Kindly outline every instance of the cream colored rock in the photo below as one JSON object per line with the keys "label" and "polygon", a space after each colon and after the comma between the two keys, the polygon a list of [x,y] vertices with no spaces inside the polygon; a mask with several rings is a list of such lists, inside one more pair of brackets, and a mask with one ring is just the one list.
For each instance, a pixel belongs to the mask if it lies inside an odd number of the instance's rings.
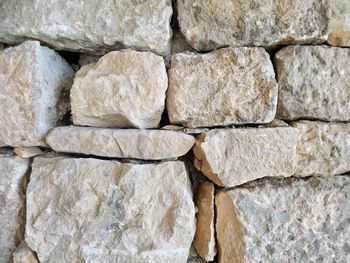
{"label": "cream colored rock", "polygon": [[157,160],[175,158],[186,154],[191,149],[195,142],[194,137],[179,131],[157,130],[121,129],[113,129],[86,127],[78,127],[71,126],[55,128],[51,131],[45,139],[52,149],[58,152],[67,152],[87,154],[101,156],[121,158],[131,158],[151,160]]}
{"label": "cream colored rock", "polygon": [[324,42],[328,35],[330,15],[329,0],[294,0],[296,1],[284,0],[277,1],[271,0],[255,0],[251,1],[235,0],[224,1],[224,0],[209,1],[203,0],[177,0],[178,12],[178,18],[181,30],[190,44],[199,51],[206,51],[219,48],[225,46],[275,46],[279,44],[306,43],[311,44]]}
{"label": "cream colored rock", "polygon": [[25,213],[25,192],[26,180],[25,176],[29,166],[29,161],[26,159],[22,159],[18,157],[0,157],[0,262],[8,263],[12,261],[12,255],[20,241],[23,239],[24,235]]}
{"label": "cream colored rock", "polygon": [[272,64],[266,51],[261,48],[226,48],[205,54],[183,53],[177,54],[172,57],[171,66],[169,73],[169,87],[167,95],[167,108],[170,122],[192,128],[196,127],[251,123],[268,123],[274,118],[276,110],[278,89]]}
{"label": "cream colored rock", "polygon": [[298,130],[294,128],[282,127],[280,128],[256,128],[234,129],[215,129],[201,134],[198,138],[194,148],[195,158],[195,166],[199,170],[217,185],[221,186],[232,187],[263,177],[285,177],[293,175],[296,170],[296,148],[298,137]]}
{"label": "cream colored rock", "polygon": [[0,34],[0,41],[11,44],[20,42],[27,38],[32,39],[37,39],[50,45],[57,49],[95,53],[101,53],[124,46],[134,49],[145,50],[150,50],[160,54],[168,54],[170,50],[171,31],[170,22],[172,14],[172,5],[171,0],[158,0],[146,1],[130,0],[126,1],[120,0],[105,0],[101,1],[95,0],[84,1],[74,0],[46,0],[44,5],[41,0],[22,0],[18,2],[10,0],[2,0],[0,12],[1,21]]}
{"label": "cream colored rock", "polygon": [[111,52],[102,57],[96,64],[89,64],[83,67],[77,72],[71,92],[71,102],[73,122],[78,125],[122,128],[126,127],[147,128],[158,127],[165,104],[165,95],[167,88],[167,76],[163,58],[149,52],[140,52],[129,50]]}
{"label": "cream colored rock", "polygon": [[341,174],[350,171],[350,123],[339,123],[312,121],[301,121],[297,122],[292,122],[292,126],[298,129],[300,133],[300,137],[297,146],[297,157],[298,161],[296,174],[300,176],[321,175],[323,176]]}
{"label": "cream colored rock", "polygon": [[331,0],[331,28],[330,33],[328,39],[328,43],[334,46],[350,46],[350,1],[346,0]]}
{"label": "cream colored rock", "polygon": [[243,188],[236,188],[228,192],[221,192],[215,197],[217,216],[216,227],[219,246],[219,263],[245,262],[349,262],[349,250],[350,230],[349,226],[350,216],[349,210],[350,176],[333,176],[335,177],[322,178],[312,177],[306,180],[292,178],[280,179],[272,178],[252,183]]}
{"label": "cream colored rock", "polygon": [[39,158],[34,159],[31,177],[27,190],[27,210],[26,241],[32,250],[36,251],[40,262],[128,262],[132,263],[143,262],[186,262],[193,237],[195,233],[195,212],[189,180],[184,164],[178,161],[153,164],[133,164],[93,159],[55,158]]}
{"label": "cream colored rock", "polygon": [[39,145],[44,146],[46,145],[43,139],[48,131],[55,126],[58,121],[65,115],[70,108],[65,95],[71,86],[74,73],[70,66],[55,52],[46,47],[40,46],[40,43],[36,41],[28,41],[16,47],[8,48],[0,52],[0,146],[26,147]]}
{"label": "cream colored rock", "polygon": [[28,246],[25,241],[21,241],[21,242],[17,248],[13,255],[13,263],[39,263],[34,253]]}
{"label": "cream colored rock", "polygon": [[214,201],[215,189],[213,183],[205,182],[199,186],[197,190],[196,198],[195,202],[198,209],[197,220],[197,225],[196,232],[193,244],[199,256],[200,256],[207,261],[213,261],[216,253],[214,218],[215,218],[214,209]]}
{"label": "cream colored rock", "polygon": [[331,121],[350,121],[350,49],[322,46],[289,46],[279,51],[275,57],[279,87],[279,91],[277,116],[282,119],[292,120],[305,118],[310,119],[317,119]]}
{"label": "cream colored rock", "polygon": [[35,147],[16,147],[18,148],[14,148],[14,153],[18,156],[22,158],[30,158],[39,155],[43,154],[43,152],[39,149],[41,148]]}

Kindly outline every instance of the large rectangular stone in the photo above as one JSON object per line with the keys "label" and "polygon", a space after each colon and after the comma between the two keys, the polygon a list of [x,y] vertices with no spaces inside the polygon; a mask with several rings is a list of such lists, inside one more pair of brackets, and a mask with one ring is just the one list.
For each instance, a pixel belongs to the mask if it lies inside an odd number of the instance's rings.
{"label": "large rectangular stone", "polygon": [[289,120],[304,119],[316,119],[330,121],[350,121],[350,49],[324,46],[288,46],[277,52],[275,58],[279,88],[277,115],[278,118]]}
{"label": "large rectangular stone", "polygon": [[61,49],[94,53],[98,52],[102,53],[125,46],[130,48],[142,50],[150,50],[165,55],[170,53],[171,28],[170,23],[172,12],[171,0],[156,0],[148,1],[130,0],[126,1],[120,0],[91,0],[87,1],[73,0],[48,0],[44,2],[40,0],[23,0],[19,1],[7,0],[2,0],[0,11],[0,41],[13,44],[20,42],[24,39],[37,39],[52,46],[56,49]]}
{"label": "large rectangular stone", "polygon": [[246,262],[349,262],[350,218],[349,208],[350,204],[350,176],[335,176],[326,178],[311,177],[307,180],[294,178],[276,179],[267,179],[249,184],[243,188],[239,188],[226,192],[219,192],[215,199],[217,215],[216,226],[218,243],[219,263]]}
{"label": "large rectangular stone", "polygon": [[37,252],[40,262],[172,262],[180,263],[186,262],[193,237],[195,233],[195,212],[190,185],[190,181],[183,163],[178,161],[152,164],[134,164],[92,159],[76,158],[46,158],[36,157],[33,162],[31,177],[27,190],[27,208],[26,241],[30,248]]}
{"label": "large rectangular stone", "polygon": [[273,0],[256,0],[252,1],[236,0],[216,0],[212,1],[204,0],[177,0],[178,12],[178,18],[181,30],[190,44],[198,50],[203,51],[211,50],[226,46],[275,46],[280,44],[305,43],[322,43],[327,39],[329,27],[330,13],[329,0],[281,0],[277,1]]}
{"label": "large rectangular stone", "polygon": [[284,177],[293,175],[296,170],[296,148],[298,137],[298,130],[291,127],[281,127],[279,128],[256,128],[234,129],[215,129],[201,134],[197,140],[194,149],[195,157],[195,166],[201,171],[211,180],[219,186],[233,187],[263,177]]}
{"label": "large rectangular stone", "polygon": [[276,110],[278,88],[272,63],[267,52],[261,48],[226,48],[205,54],[185,53],[176,54],[172,58],[169,73],[169,86],[167,96],[167,109],[170,121],[174,124],[181,124],[188,127],[219,126],[233,124],[256,123],[268,123],[274,118]]}

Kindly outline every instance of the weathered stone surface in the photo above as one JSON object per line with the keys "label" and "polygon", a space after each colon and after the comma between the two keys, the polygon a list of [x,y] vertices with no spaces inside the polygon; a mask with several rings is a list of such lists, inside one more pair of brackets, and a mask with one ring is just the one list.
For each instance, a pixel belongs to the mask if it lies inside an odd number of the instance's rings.
{"label": "weathered stone surface", "polygon": [[122,1],[107,0],[101,1],[53,0],[46,1],[43,5],[41,0],[30,1],[26,0],[15,2],[11,0],[2,0],[0,12],[1,23],[0,32],[0,41],[7,43],[17,43],[26,38],[39,40],[49,44],[57,49],[87,52],[104,52],[122,46],[142,50],[150,50],[162,54],[170,53],[170,44],[171,34],[170,21],[172,14],[171,0],[140,1],[136,0]]}
{"label": "weathered stone surface", "polygon": [[167,106],[170,122],[193,128],[195,127],[250,123],[264,123],[269,122],[274,118],[276,110],[278,89],[272,64],[266,51],[261,48],[226,48],[205,54],[183,53],[177,54],[172,57],[171,66],[169,73],[169,87],[167,95]]}
{"label": "weathered stone surface", "polygon": [[330,175],[341,174],[350,171],[350,123],[340,123],[312,121],[300,121],[298,122],[292,122],[292,126],[298,129],[300,133],[300,137],[297,146],[297,157],[298,161],[296,174],[300,176],[321,175],[325,176]]}
{"label": "weathered stone surface", "polygon": [[39,155],[43,154],[43,152],[39,149],[41,148],[35,147],[16,147],[18,148],[14,148],[14,153],[18,156],[22,158],[28,158]]}
{"label": "weathered stone surface", "polygon": [[212,261],[216,254],[215,239],[214,216],[214,199],[215,191],[214,184],[209,182],[204,182],[199,186],[197,190],[195,202],[198,210],[197,217],[197,225],[196,232],[193,244],[198,254],[207,261]]}
{"label": "weathered stone surface", "polygon": [[45,145],[43,138],[46,134],[68,110],[68,102],[63,100],[68,88],[70,88],[74,74],[71,68],[58,54],[46,47],[40,46],[39,42],[35,41],[28,41],[18,46],[6,49],[0,52],[0,146],[22,146]]}
{"label": "weathered stone surface", "polygon": [[80,54],[78,63],[80,67],[93,63],[96,64],[101,57],[102,56],[97,55],[85,54]]}
{"label": "weathered stone surface", "polygon": [[215,197],[217,216],[216,226],[219,249],[219,263],[235,262],[349,262],[349,250],[350,230],[349,226],[350,216],[349,210],[350,180],[349,176],[333,176],[335,177],[321,178],[313,177],[307,180],[285,178],[287,179],[270,179],[255,183],[255,182],[244,188],[236,188],[228,192],[220,192]]}
{"label": "weathered stone surface", "polygon": [[179,131],[159,130],[120,129],[111,129],[87,127],[77,127],[72,126],[68,127],[61,127],[53,129],[45,139],[52,149],[58,152],[68,152],[88,154],[110,157],[125,158],[130,158],[156,160],[174,158],[184,155],[191,149],[195,142],[194,137]]}
{"label": "weathered stone surface", "polygon": [[12,255],[20,241],[23,240],[25,219],[25,184],[26,182],[25,175],[27,171],[29,162],[27,159],[22,159],[18,157],[0,157],[0,262],[11,262]]}
{"label": "weathered stone surface", "polygon": [[167,75],[163,59],[161,57],[149,52],[140,52],[129,50],[111,52],[102,57],[96,64],[89,64],[83,67],[77,72],[71,92],[71,104],[74,124],[103,127],[115,127],[117,128],[126,127],[149,128],[158,127],[165,104],[165,95],[167,88]]}
{"label": "weathered stone surface", "polygon": [[284,127],[279,128],[256,128],[234,129],[215,129],[201,134],[196,142],[194,149],[195,157],[195,166],[217,185],[230,187],[242,184],[263,177],[274,177],[279,176],[284,177],[294,175],[296,168],[296,148],[298,137],[298,130],[294,128]]}
{"label": "weathered stone surface", "polygon": [[30,182],[27,189],[27,210],[26,241],[31,248],[37,252],[40,262],[173,262],[186,262],[193,237],[195,233],[195,212],[189,180],[184,164],[178,161],[155,164],[147,164],[139,165],[93,159],[53,158],[39,158],[34,160]]}
{"label": "weathered stone surface", "polygon": [[208,262],[203,259],[198,255],[193,247],[191,247],[189,256],[187,260],[187,263],[205,263]]}
{"label": "weathered stone surface", "polygon": [[21,241],[19,245],[13,255],[13,263],[39,263],[34,253],[28,246],[25,241]]}
{"label": "weathered stone surface", "polygon": [[289,46],[281,50],[277,53],[275,58],[279,87],[279,91],[277,115],[279,118],[293,120],[301,118],[316,119],[331,121],[350,121],[350,49],[322,46]]}
{"label": "weathered stone surface", "polygon": [[330,29],[331,27],[330,33],[328,39],[328,43],[335,46],[350,46],[350,2],[347,0],[331,0],[331,24]]}
{"label": "weathered stone surface", "polygon": [[329,27],[330,13],[329,0],[281,0],[277,2],[272,0],[263,0],[245,1],[241,0],[219,1],[192,0],[194,1],[178,0],[178,18],[181,30],[190,44],[198,50],[205,51],[219,48],[225,46],[274,46],[280,44],[303,43],[322,43],[327,39]]}

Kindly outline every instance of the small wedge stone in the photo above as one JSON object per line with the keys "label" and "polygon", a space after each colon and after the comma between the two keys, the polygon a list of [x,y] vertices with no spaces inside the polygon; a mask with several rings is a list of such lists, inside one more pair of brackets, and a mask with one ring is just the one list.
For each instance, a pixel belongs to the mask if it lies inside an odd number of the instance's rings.
{"label": "small wedge stone", "polygon": [[350,176],[335,176],[324,178],[312,177],[307,180],[292,178],[279,179],[275,178],[264,179],[260,181],[250,183],[246,187],[236,188],[227,192],[219,192],[215,198],[217,216],[216,225],[218,244],[219,263],[246,262],[290,262],[294,263],[305,262],[349,262],[348,250],[350,237],[350,230],[349,226],[350,216],[349,210]]}
{"label": "small wedge stone", "polygon": [[72,68],[54,51],[46,47],[40,46],[40,43],[36,41],[27,41],[18,46],[8,48],[0,52],[0,146],[26,147],[35,146],[46,146],[44,138],[48,131],[54,127],[58,122],[69,110],[68,96],[74,74]]}
{"label": "small wedge stone", "polygon": [[292,126],[299,130],[300,136],[297,146],[297,157],[298,161],[296,174],[300,176],[304,176],[319,175],[323,176],[341,174],[350,171],[350,123],[340,123],[312,121],[300,121],[296,122],[292,122]]}
{"label": "small wedge stone", "polygon": [[350,49],[324,46],[289,46],[279,51],[275,57],[279,87],[277,117],[285,120],[308,119],[316,119],[328,121],[350,121]]}
{"label": "small wedge stone", "polygon": [[200,51],[206,51],[215,49],[226,46],[275,46],[281,44],[305,43],[312,44],[321,43],[327,40],[330,20],[330,6],[328,0],[281,0],[277,1],[271,0],[260,0],[248,1],[238,0],[220,1],[194,0],[190,1],[186,0],[177,0],[178,14],[178,19],[181,30],[190,44],[196,49]]}
{"label": "small wedge stone", "polygon": [[45,139],[52,149],[58,152],[67,152],[110,157],[123,158],[132,158],[150,160],[157,160],[175,158],[186,154],[191,149],[195,142],[194,137],[179,131],[161,130],[120,129],[113,129],[86,127],[80,127],[71,126],[67,127],[59,127],[52,130]]}
{"label": "small wedge stone", "polygon": [[24,239],[25,211],[25,188],[27,180],[25,177],[27,171],[29,167],[29,160],[16,157],[0,157],[0,262],[12,262],[12,255],[20,241]]}
{"label": "small wedge stone", "polygon": [[170,122],[192,128],[199,127],[251,123],[266,123],[272,121],[276,112],[278,88],[272,64],[267,52],[261,48],[225,48],[205,54],[183,53],[173,55],[169,72],[169,87],[167,95],[167,109]]}
{"label": "small wedge stone", "polygon": [[197,218],[197,225],[196,232],[193,244],[199,256],[200,256],[207,261],[213,261],[216,253],[214,218],[215,218],[214,211],[214,199],[215,191],[214,184],[209,182],[204,182],[198,187],[195,202],[198,209]]}
{"label": "small wedge stone", "polygon": [[181,263],[186,262],[195,232],[195,211],[189,178],[184,163],[178,161],[153,164],[134,164],[103,160],[78,158],[48,158],[36,157],[32,166],[31,178],[27,190],[27,206],[26,241],[30,248],[37,253],[40,262],[55,262],[59,263],[72,262],[170,262]]}
{"label": "small wedge stone", "polygon": [[105,55],[95,64],[89,64],[83,67],[77,72],[72,89],[70,94],[73,119],[74,124],[101,127],[126,128],[153,128],[158,126],[165,106],[165,95],[168,83],[165,65],[162,57],[149,52],[140,52],[129,50],[114,51]]}
{"label": "small wedge stone", "polygon": [[216,184],[220,186],[231,187],[239,185],[263,177],[285,177],[293,175],[296,170],[296,149],[298,137],[298,130],[291,127],[283,127],[279,128],[256,128],[234,129],[215,129],[201,134],[197,140],[194,148],[195,158],[195,167]]}
{"label": "small wedge stone", "polygon": [[43,152],[39,149],[41,148],[35,147],[16,147],[18,148],[14,148],[14,153],[18,156],[22,158],[31,158],[31,157],[43,154]]}

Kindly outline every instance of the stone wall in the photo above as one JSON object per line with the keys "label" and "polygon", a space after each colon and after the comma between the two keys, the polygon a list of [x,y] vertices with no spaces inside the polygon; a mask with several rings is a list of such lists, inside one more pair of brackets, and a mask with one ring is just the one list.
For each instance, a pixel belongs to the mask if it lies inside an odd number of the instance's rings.
{"label": "stone wall", "polygon": [[253,262],[350,262],[350,103],[350,2],[346,0],[229,0],[176,0],[127,0],[84,1],[72,0],[1,0],[0,6],[0,130],[0,262],[29,263],[46,262],[191,263],[212,261],[222,263]]}

